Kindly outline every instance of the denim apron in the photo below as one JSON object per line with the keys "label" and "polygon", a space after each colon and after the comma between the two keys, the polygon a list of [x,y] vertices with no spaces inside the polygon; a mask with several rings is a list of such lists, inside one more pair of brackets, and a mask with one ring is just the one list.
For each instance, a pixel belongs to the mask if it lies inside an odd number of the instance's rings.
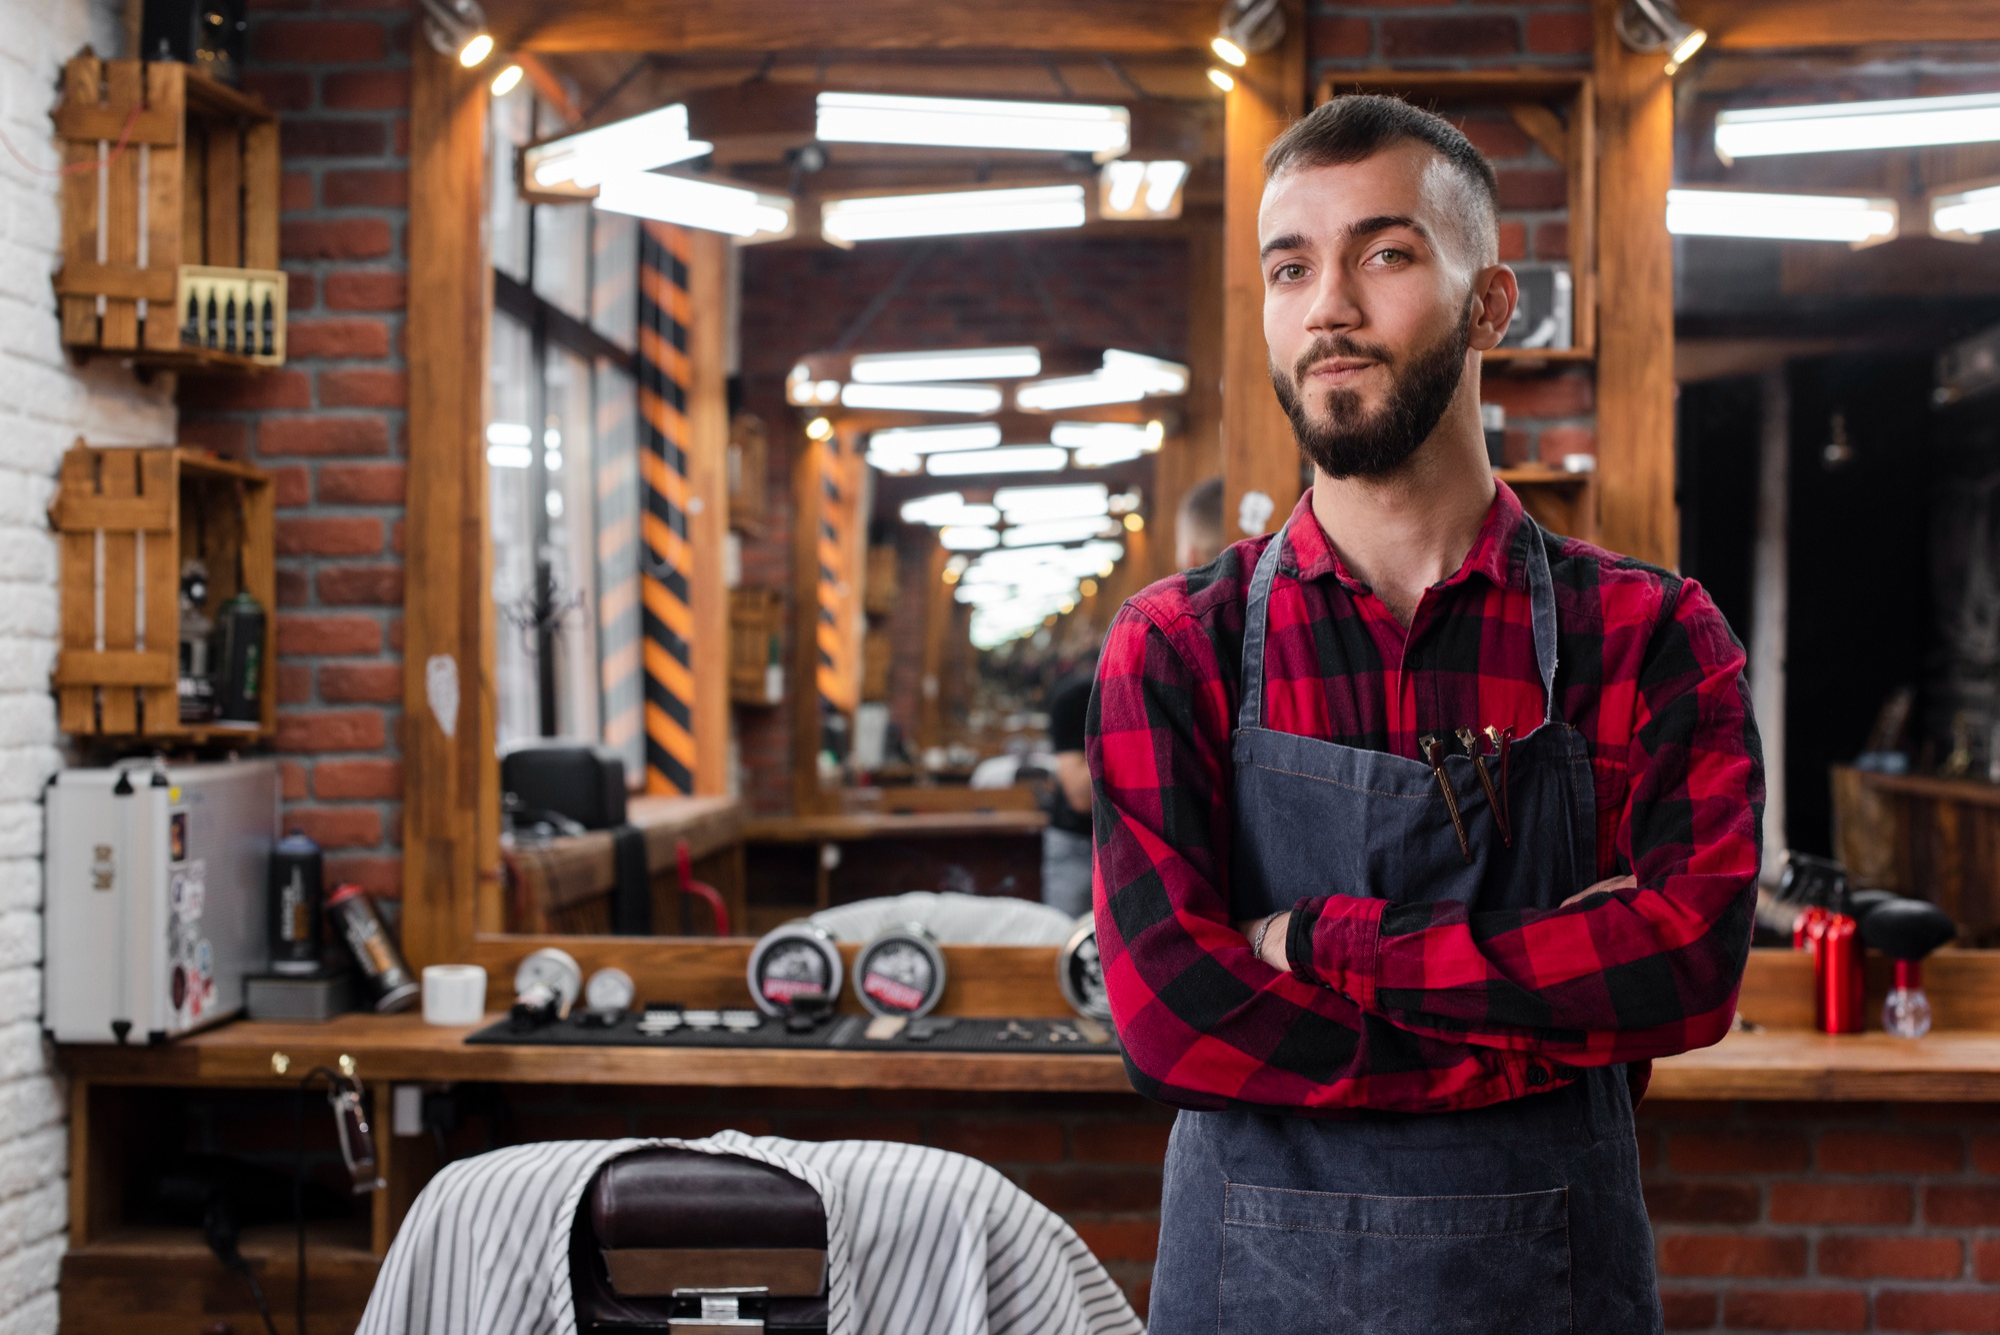
{"label": "denim apron", "polygon": [[[1231,1335],[1649,1335],[1663,1330],[1624,1067],[1582,1069],[1570,1085],[1473,1110],[1425,1114],[1361,1111],[1330,1119],[1248,1111],[1180,1112],[1168,1147],[1149,1329],[1155,1335],[1202,1331]],[[1465,834],[1463,842],[1430,762],[1265,729],[1262,708],[1269,593],[1288,544],[1281,530],[1257,565],[1248,594],[1238,728],[1234,735],[1232,917],[1239,921],[1290,908],[1302,897],[1372,888],[1398,901],[1451,899],[1480,910],[1555,906],[1596,879],[1593,791],[1586,740],[1553,713],[1557,631],[1552,585],[1542,531],[1524,517],[1535,648],[1547,709],[1541,726],[1512,742],[1499,814],[1484,784],[1503,782],[1495,764],[1484,782],[1464,753],[1441,757]],[[1537,1062],[1523,1076],[1529,1087],[1550,1082],[1551,1070]]]}

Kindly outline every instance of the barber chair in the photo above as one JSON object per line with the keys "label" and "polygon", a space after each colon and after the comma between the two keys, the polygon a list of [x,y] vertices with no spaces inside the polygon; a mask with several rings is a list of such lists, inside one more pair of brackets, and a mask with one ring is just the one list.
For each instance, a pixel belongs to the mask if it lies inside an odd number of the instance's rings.
{"label": "barber chair", "polygon": [[655,1331],[683,1335],[825,1334],[827,1224],[821,1199],[811,1187],[780,1170],[748,1158],[656,1147],[622,1156],[603,1167],[588,1186],[572,1229],[570,1261],[579,1335],[618,1335]]}

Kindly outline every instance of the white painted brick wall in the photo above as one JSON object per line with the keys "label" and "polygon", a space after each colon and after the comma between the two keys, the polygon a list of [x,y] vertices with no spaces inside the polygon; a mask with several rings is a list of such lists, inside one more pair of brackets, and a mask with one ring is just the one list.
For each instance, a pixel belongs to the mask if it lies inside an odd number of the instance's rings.
{"label": "white painted brick wall", "polygon": [[[0,1335],[46,1335],[57,1328],[56,1280],[67,1225],[63,1101],[40,1034],[42,786],[62,761],[47,682],[57,625],[56,550],[45,518],[60,455],[79,434],[95,444],[158,443],[174,439],[175,419],[170,376],[145,386],[111,362],[74,368],[61,349],[49,275],[57,265],[60,231],[57,185],[0,151]],[[102,55],[119,51],[119,0],[0,0],[6,38],[0,45],[0,132],[29,161],[52,169],[59,161],[48,118],[61,65],[87,42]]]}

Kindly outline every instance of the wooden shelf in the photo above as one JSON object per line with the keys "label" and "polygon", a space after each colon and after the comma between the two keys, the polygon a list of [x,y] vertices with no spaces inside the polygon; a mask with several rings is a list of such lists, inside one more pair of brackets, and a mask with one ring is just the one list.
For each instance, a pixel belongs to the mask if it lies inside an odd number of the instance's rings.
{"label": "wooden shelf", "polygon": [[1972,1031],[1936,1031],[1921,1040],[1899,1039],[1883,1033],[1827,1035],[1810,1030],[1771,1030],[1760,1033],[1734,1032],[1716,1046],[1657,1061],[1647,1098],[1839,1101],[1886,1100],[1909,1102],[1989,1101],[2000,1098],[2000,1034]]}
{"label": "wooden shelf", "polygon": [[106,359],[132,363],[145,368],[188,374],[239,374],[260,373],[273,368],[248,357],[192,345],[184,345],[171,350],[159,349],[111,348],[77,346],[72,350],[86,359]]}
{"label": "wooden shelf", "polygon": [[1481,353],[1482,364],[1489,369],[1510,374],[1532,374],[1555,368],[1590,364],[1595,360],[1593,351],[1586,348],[1554,348],[1548,349],[1509,347],[1499,347]]}

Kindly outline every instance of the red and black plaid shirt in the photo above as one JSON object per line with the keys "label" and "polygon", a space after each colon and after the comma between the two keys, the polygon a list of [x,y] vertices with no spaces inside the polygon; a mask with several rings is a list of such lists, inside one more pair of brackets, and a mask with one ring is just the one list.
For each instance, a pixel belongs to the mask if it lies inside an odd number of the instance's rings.
{"label": "red and black plaid shirt", "polygon": [[[1750,941],[1763,797],[1762,757],[1742,675],[1745,653],[1697,583],[1569,538],[1547,538],[1559,628],[1556,713],[1587,738],[1596,793],[1598,877],[1632,873],[1637,889],[1554,909],[1474,912],[1455,902],[1401,904],[1334,886],[1296,906],[1288,973],[1261,963],[1233,924],[1229,900],[1232,764],[1248,581],[1269,536],[1237,543],[1211,564],[1150,586],[1122,608],[1104,646],[1089,719],[1088,756],[1095,783],[1096,919],[1108,993],[1136,1088],[1178,1107],[1430,1111],[1477,1107],[1563,1084],[1576,1067],[1647,1060],[1716,1042],[1729,1028]],[[1270,593],[1265,724],[1272,729],[1415,758],[1418,735],[1510,722],[1523,735],[1541,724],[1545,706],[1533,645],[1524,551],[1530,538],[1517,497],[1503,484],[1461,569],[1425,593],[1408,630],[1344,567],[1304,497],[1290,519],[1290,550]],[[1366,838],[1367,830],[1299,831],[1299,838]]]}

